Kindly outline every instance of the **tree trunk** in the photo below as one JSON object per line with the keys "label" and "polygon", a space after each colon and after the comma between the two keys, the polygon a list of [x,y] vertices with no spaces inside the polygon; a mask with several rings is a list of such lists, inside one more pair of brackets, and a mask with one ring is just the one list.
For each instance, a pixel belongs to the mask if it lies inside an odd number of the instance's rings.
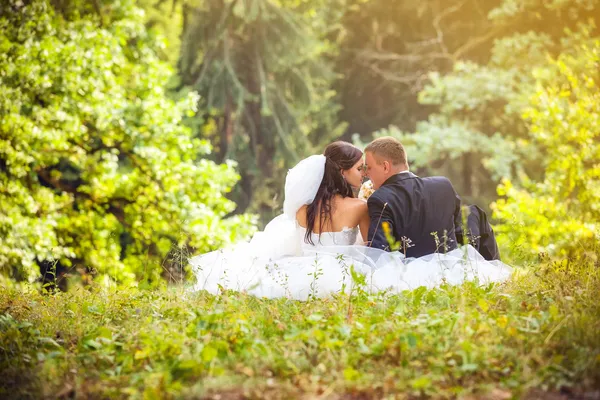
{"label": "tree trunk", "polygon": [[219,162],[224,162],[226,158],[233,136],[235,122],[233,101],[229,92],[227,95],[224,111],[223,122],[220,132],[219,155]]}
{"label": "tree trunk", "polygon": [[472,171],[473,165],[472,160],[473,158],[471,153],[466,153],[463,157],[463,166],[462,170],[463,174],[463,185],[464,195],[469,196],[473,196],[473,188],[472,179],[473,175]]}

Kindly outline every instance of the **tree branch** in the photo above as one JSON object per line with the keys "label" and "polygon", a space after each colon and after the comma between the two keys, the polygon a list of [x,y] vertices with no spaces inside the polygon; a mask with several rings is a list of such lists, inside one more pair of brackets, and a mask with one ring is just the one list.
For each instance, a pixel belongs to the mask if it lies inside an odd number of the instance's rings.
{"label": "tree branch", "polygon": [[444,35],[440,25],[441,20],[447,16],[460,10],[466,2],[466,0],[464,0],[452,7],[446,9],[434,18],[432,23],[435,30],[437,34],[437,38],[438,42],[441,47],[444,54],[449,54],[447,47],[444,42]]}
{"label": "tree branch", "polygon": [[452,57],[456,62],[463,57],[463,56],[474,48],[493,38],[498,34],[504,30],[504,26],[500,26],[493,29],[485,35],[477,38],[468,42],[452,53]]}
{"label": "tree branch", "polygon": [[412,62],[419,62],[428,59],[437,59],[452,60],[451,54],[435,52],[423,54],[408,54],[386,53],[376,52],[368,50],[362,50],[358,52],[358,56],[366,60],[387,61]]}
{"label": "tree branch", "polygon": [[[77,198],[84,198],[96,202],[94,198],[87,193],[81,192],[74,186],[63,182],[59,179],[54,178],[51,176],[50,169],[44,168],[38,168],[34,170],[38,176],[38,178],[48,185],[54,188],[64,192],[73,194]],[[123,204],[133,204],[134,201],[121,197],[111,197],[108,201],[101,203],[97,201],[97,205],[104,205],[108,204],[108,211],[115,216],[120,223],[129,228],[130,226],[126,223]],[[113,204],[116,202],[121,204]]]}

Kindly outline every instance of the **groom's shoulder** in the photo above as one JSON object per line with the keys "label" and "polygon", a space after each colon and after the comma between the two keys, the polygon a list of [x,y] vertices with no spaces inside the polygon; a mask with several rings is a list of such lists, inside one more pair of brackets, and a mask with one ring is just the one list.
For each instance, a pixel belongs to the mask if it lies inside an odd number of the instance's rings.
{"label": "groom's shoulder", "polygon": [[451,182],[448,177],[442,176],[432,176],[428,177],[425,177],[421,178],[422,180],[427,182],[438,183],[451,184]]}
{"label": "groom's shoulder", "polygon": [[386,186],[382,186],[374,192],[371,195],[367,200],[367,203],[370,204],[377,202],[383,202],[387,196],[387,195],[391,189],[389,189],[391,188]]}
{"label": "groom's shoulder", "polygon": [[436,187],[445,187],[454,189],[454,188],[449,178],[448,178],[444,176],[433,176],[429,177],[421,178],[423,182],[427,185],[433,186]]}

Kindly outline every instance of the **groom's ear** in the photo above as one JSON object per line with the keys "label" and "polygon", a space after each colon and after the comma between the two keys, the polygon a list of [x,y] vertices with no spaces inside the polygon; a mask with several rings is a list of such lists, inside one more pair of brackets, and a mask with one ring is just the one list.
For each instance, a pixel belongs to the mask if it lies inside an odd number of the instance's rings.
{"label": "groom's ear", "polygon": [[386,173],[390,171],[391,170],[391,166],[389,162],[387,161],[383,161],[384,172],[386,172]]}

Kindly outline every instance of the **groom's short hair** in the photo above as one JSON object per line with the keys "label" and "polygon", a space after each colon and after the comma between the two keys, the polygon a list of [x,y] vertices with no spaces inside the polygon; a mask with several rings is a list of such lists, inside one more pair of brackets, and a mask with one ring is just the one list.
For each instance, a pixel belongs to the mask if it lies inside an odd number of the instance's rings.
{"label": "groom's short hair", "polygon": [[364,152],[370,152],[375,156],[378,161],[378,165],[382,161],[386,160],[391,162],[395,166],[408,165],[405,149],[398,139],[388,136],[377,138],[367,145]]}

